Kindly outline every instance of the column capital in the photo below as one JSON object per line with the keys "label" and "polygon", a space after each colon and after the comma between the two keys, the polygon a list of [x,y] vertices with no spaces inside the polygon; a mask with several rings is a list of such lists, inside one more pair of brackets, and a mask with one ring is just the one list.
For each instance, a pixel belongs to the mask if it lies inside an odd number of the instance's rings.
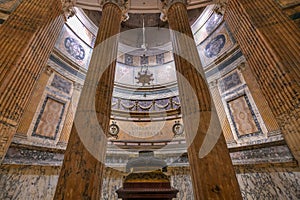
{"label": "column capital", "polygon": [[215,5],[214,9],[213,10],[216,14],[220,15],[224,15],[225,13],[225,12],[227,5],[228,0],[218,0]]}
{"label": "column capital", "polygon": [[80,92],[81,92],[81,91],[83,87],[84,86],[80,83],[76,82],[74,82],[73,87],[74,85],[74,89]]}
{"label": "column capital", "polygon": [[211,89],[217,87],[218,85],[218,80],[216,79],[208,83],[210,89],[211,87]]}
{"label": "column capital", "polygon": [[103,8],[106,3],[111,3],[115,4],[121,9],[122,13],[122,21],[127,21],[129,18],[128,12],[129,8],[129,5],[128,0],[102,0],[101,3],[101,7]]}
{"label": "column capital", "polygon": [[70,18],[74,16],[76,13],[76,11],[74,7],[75,5],[75,0],[61,0],[62,2],[62,10],[64,15],[65,21]]}
{"label": "column capital", "polygon": [[243,62],[241,63],[236,67],[241,71],[244,71],[246,67],[246,63],[245,62]]}
{"label": "column capital", "polygon": [[166,21],[168,20],[167,17],[167,13],[168,9],[174,4],[177,3],[182,3],[187,6],[190,2],[192,0],[161,0],[161,4],[160,7],[161,13],[160,18],[162,21]]}
{"label": "column capital", "polygon": [[51,76],[54,71],[50,66],[46,66],[44,70],[44,71],[47,75]]}

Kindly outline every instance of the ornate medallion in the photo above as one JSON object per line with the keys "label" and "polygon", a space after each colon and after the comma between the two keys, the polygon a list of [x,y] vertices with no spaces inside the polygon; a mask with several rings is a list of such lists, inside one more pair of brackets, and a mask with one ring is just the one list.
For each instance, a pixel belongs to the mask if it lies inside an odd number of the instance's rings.
{"label": "ornate medallion", "polygon": [[174,136],[178,136],[183,134],[184,130],[184,128],[182,124],[178,121],[175,121],[175,123],[172,128],[172,130],[174,134]]}
{"label": "ornate medallion", "polygon": [[119,132],[119,130],[120,130],[118,125],[117,125],[115,121],[112,121],[112,123],[109,127],[109,134],[112,136],[117,138],[119,136],[117,136]]}

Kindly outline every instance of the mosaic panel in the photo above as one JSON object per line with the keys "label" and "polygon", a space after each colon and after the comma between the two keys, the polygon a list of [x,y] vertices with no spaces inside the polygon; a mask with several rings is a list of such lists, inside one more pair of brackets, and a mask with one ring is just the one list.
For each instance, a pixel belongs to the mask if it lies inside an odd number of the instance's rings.
{"label": "mosaic panel", "polygon": [[212,62],[232,47],[233,47],[234,43],[229,33],[227,28],[224,23],[212,34],[202,43],[197,47],[198,49],[199,55],[203,66],[206,66]]}
{"label": "mosaic panel", "polygon": [[220,87],[222,92],[224,92],[241,84],[242,84],[241,80],[237,72],[235,72],[219,80],[221,81],[219,81]]}
{"label": "mosaic panel", "polygon": [[68,94],[71,92],[72,84],[70,81],[68,81],[65,79],[55,74],[55,75],[51,83],[51,87],[52,86],[61,91]]}
{"label": "mosaic panel", "polygon": [[231,119],[236,133],[239,139],[240,138],[246,136],[250,134],[255,134],[261,132],[260,126],[256,117],[253,111],[247,96],[245,95],[244,95],[237,98],[227,102],[227,104]]}
{"label": "mosaic panel", "polygon": [[80,66],[87,69],[89,64],[90,59],[92,52],[92,48],[91,48],[80,39],[65,25],[62,30],[58,39],[55,45],[55,46],[58,50]]}
{"label": "mosaic panel", "polygon": [[39,114],[33,130],[32,136],[33,136],[55,140],[60,128],[63,114],[64,114],[65,106],[65,102],[63,102],[49,96],[47,96],[44,101],[41,110]]}

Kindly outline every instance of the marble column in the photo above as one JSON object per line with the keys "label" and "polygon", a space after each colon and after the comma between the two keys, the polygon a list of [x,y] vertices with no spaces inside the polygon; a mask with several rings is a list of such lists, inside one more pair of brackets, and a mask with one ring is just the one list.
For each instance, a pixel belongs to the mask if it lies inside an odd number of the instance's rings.
{"label": "marble column", "polygon": [[226,10],[224,18],[240,46],[241,49],[246,58],[250,68],[255,77],[257,82],[267,101],[281,129],[287,143],[291,151],[298,162],[300,161],[300,89],[300,31],[296,24],[283,13],[276,1],[272,0],[229,0]]}
{"label": "marble column", "polygon": [[61,0],[23,0],[16,9],[2,25],[0,31],[0,93],[0,163],[4,157],[14,135],[21,117],[27,105],[34,87],[41,73],[52,50],[59,33],[64,23],[64,19],[61,14],[62,10]]}
{"label": "marble column", "polygon": [[[238,184],[229,154],[216,112],[211,99],[210,94],[193,37],[188,18],[185,1],[181,0],[163,1],[163,11],[169,22],[169,26],[174,31],[171,31],[171,38],[173,47],[175,64],[177,72],[179,73],[177,77],[180,97],[182,107],[183,119],[188,147],[188,153],[195,200],[206,199],[242,199]],[[193,90],[187,90],[183,79],[187,80]],[[200,115],[199,121],[194,120],[195,114]],[[194,97],[189,93],[194,93],[196,97]]]}
{"label": "marble column", "polygon": [[[107,141],[106,137],[108,130],[110,118],[111,102],[114,81],[118,42],[117,37],[112,37],[119,33],[121,22],[125,14],[127,7],[127,3],[122,0],[110,0],[104,2],[102,9],[102,15],[96,41],[88,71],[79,102],[65,155],[64,160],[57,187],[54,199],[101,199],[101,190],[102,184]],[[97,128],[100,124],[105,135],[101,135]],[[95,112],[96,119],[89,117],[91,112]],[[103,74],[99,77],[99,69]]]}

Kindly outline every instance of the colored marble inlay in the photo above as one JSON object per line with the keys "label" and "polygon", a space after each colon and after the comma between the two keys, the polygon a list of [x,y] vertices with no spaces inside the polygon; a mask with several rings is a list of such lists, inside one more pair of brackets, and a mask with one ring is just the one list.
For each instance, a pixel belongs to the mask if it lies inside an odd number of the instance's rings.
{"label": "colored marble inlay", "polygon": [[229,111],[236,131],[238,137],[241,137],[250,134],[259,132],[260,130],[258,122],[251,108],[251,106],[246,95],[244,95],[239,97],[228,102],[227,101]]}
{"label": "colored marble inlay", "polygon": [[38,136],[36,137],[46,138],[54,140],[56,139],[56,135],[58,134],[65,108],[65,102],[62,102],[48,96],[47,96],[43,104],[39,115],[36,123],[33,130],[32,136]]}
{"label": "colored marble inlay", "polygon": [[206,45],[205,50],[205,56],[209,58],[213,58],[211,57],[215,56],[221,51],[225,44],[226,40],[224,35],[222,34],[223,35],[219,35],[214,38]]}
{"label": "colored marble inlay", "polygon": [[222,15],[216,14],[212,14],[212,15],[209,19],[205,25],[207,26],[205,28],[208,34],[212,32],[222,20]]}
{"label": "colored marble inlay", "polygon": [[65,93],[69,94],[71,90],[72,84],[72,83],[61,77],[57,75],[55,75],[51,83],[51,87],[52,86]]}
{"label": "colored marble inlay", "polygon": [[239,76],[237,72],[235,72],[227,76],[220,80],[220,85],[222,92],[224,92],[236,86],[237,86],[242,83]]}

